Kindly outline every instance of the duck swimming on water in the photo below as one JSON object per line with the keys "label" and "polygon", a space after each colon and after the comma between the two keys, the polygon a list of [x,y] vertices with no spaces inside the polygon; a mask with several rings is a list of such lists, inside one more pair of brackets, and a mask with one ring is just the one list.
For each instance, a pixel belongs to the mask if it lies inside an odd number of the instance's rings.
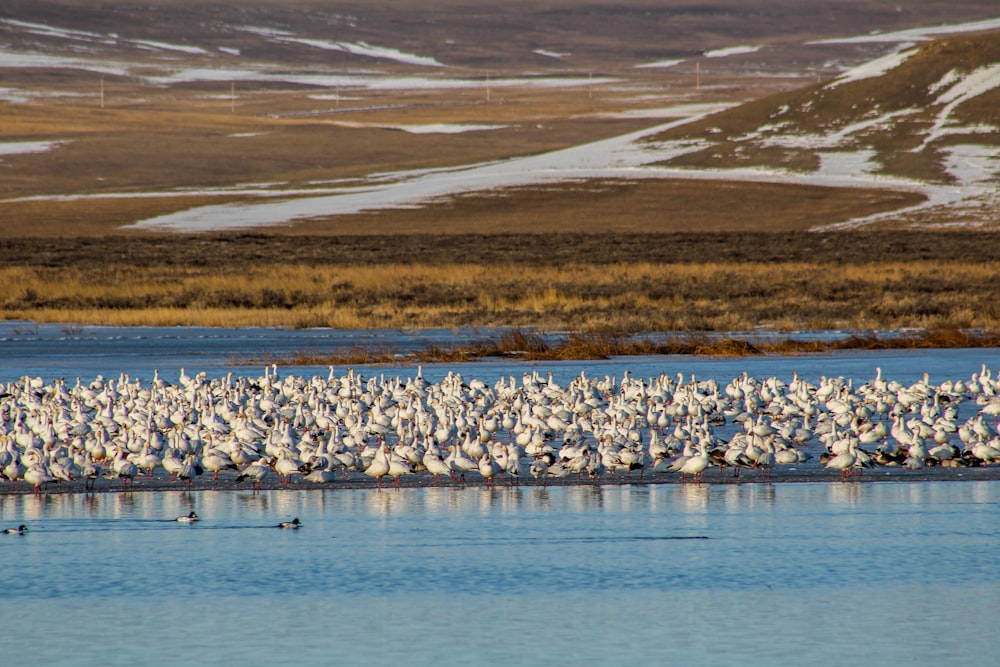
{"label": "duck swimming on water", "polygon": [[300,520],[296,517],[291,521],[286,521],[279,523],[276,527],[283,529],[299,529],[301,526]]}
{"label": "duck swimming on water", "polygon": [[198,515],[193,511],[188,514],[188,515],[177,517],[176,521],[183,523],[196,523],[199,519]]}
{"label": "duck swimming on water", "polygon": [[28,530],[26,526],[22,524],[15,528],[8,528],[3,530],[1,534],[16,534],[21,535],[25,534]]}

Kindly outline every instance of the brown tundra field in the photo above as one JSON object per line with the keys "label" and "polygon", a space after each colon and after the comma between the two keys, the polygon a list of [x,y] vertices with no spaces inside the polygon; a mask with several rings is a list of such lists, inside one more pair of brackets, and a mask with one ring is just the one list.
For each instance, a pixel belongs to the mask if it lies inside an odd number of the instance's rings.
{"label": "brown tundra field", "polygon": [[[317,0],[232,5],[166,0],[142,6],[114,1],[95,7],[79,0],[10,0],[0,10],[0,312],[7,319],[83,324],[372,328],[493,327],[510,332],[476,349],[427,351],[448,359],[518,350],[549,357],[659,351],[739,354],[801,350],[792,333],[803,329],[853,329],[850,345],[995,345],[1000,327],[1000,209],[997,194],[1000,147],[1000,27],[993,2],[912,2],[895,9],[853,0],[819,11],[796,2],[719,0],[708,14],[674,1],[508,3],[500,7],[469,1],[339,3],[336,13]],[[446,175],[489,175],[496,165],[512,165],[504,179],[448,189]],[[630,153],[654,156],[622,169],[606,147],[625,136]],[[552,167],[583,153],[600,166],[551,178]],[[530,334],[534,330],[569,333],[556,350]],[[326,198],[344,200],[375,191],[368,203],[324,209]],[[412,200],[403,195],[412,183],[439,188]],[[913,332],[889,342],[872,332],[901,329]],[[674,334],[669,343],[643,342],[645,333]],[[707,343],[699,334],[730,333],[725,343]]]}

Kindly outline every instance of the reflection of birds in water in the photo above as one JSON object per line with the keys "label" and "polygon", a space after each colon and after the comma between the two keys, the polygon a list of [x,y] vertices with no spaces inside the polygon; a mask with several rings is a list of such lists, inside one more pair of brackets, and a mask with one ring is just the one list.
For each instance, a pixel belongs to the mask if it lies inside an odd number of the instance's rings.
{"label": "reflection of birds in water", "polygon": [[984,368],[969,379],[932,383],[926,376],[910,385],[886,379],[878,369],[873,380],[862,383],[839,377],[823,377],[812,383],[794,373],[789,381],[740,375],[724,385],[713,379],[666,375],[591,378],[584,372],[566,382],[557,383],[551,374],[529,371],[488,383],[450,371],[434,383],[422,377],[364,377],[353,370],[314,377],[282,376],[272,364],[259,376],[187,374],[174,385],[158,373],[150,383],[123,375],[73,383],[26,378],[0,386],[4,397],[0,443],[0,476],[14,486],[23,479],[40,493],[52,483],[90,488],[102,477],[121,481],[126,489],[140,473],[195,485],[204,469],[219,483],[252,481],[256,490],[273,471],[286,483],[297,475],[314,484],[337,484],[337,472],[355,482],[367,476],[379,487],[384,477],[411,476],[437,483],[447,472],[455,482],[476,471],[486,483],[515,483],[523,469],[539,484],[567,475],[622,478],[631,471],[699,476],[710,466],[757,469],[768,475],[790,467],[839,470],[845,478],[870,465],[916,468],[982,466],[1000,463],[1000,444],[996,423],[1000,413],[1000,381]]}

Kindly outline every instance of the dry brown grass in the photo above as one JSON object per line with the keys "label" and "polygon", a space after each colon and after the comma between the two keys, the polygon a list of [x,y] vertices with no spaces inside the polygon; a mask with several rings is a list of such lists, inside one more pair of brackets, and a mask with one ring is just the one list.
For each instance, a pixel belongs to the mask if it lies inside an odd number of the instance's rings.
{"label": "dry brown grass", "polygon": [[874,333],[863,333],[839,339],[817,340],[799,340],[787,335],[752,341],[737,337],[713,339],[703,334],[675,335],[663,338],[625,336],[606,333],[572,333],[562,336],[544,336],[536,332],[514,329],[502,331],[496,339],[485,339],[466,345],[448,347],[430,346],[415,352],[400,352],[389,347],[359,348],[334,354],[312,351],[286,355],[267,354],[248,358],[233,358],[233,363],[239,365],[264,365],[274,363],[284,366],[306,365],[310,366],[333,365],[431,363],[457,363],[493,358],[515,359],[521,361],[565,361],[587,359],[605,359],[618,356],[653,355],[692,355],[722,357],[810,354],[841,350],[921,349],[940,348],[984,348],[1000,346],[1000,330],[976,331],[943,328],[900,335],[881,336]]}
{"label": "dry brown grass", "polygon": [[782,330],[809,329],[1000,328],[1000,266],[999,262],[917,261],[858,265],[809,262],[737,263],[707,261],[702,263],[624,263],[541,266],[512,263],[501,268],[488,264],[383,264],[372,266],[325,266],[262,264],[233,271],[227,268],[159,266],[145,267],[140,274],[131,268],[107,269],[0,267],[0,314],[6,318],[93,324],[318,327],[351,328],[521,327],[588,332],[697,331],[747,331],[761,327]]}
{"label": "dry brown grass", "polygon": [[[427,359],[449,360],[513,354],[552,359],[652,353],[747,354],[779,350],[755,338],[683,335],[665,342],[635,337],[632,333],[918,327],[933,333],[910,341],[860,337],[850,345],[965,344],[964,330],[1000,328],[1000,242],[972,234],[806,234],[813,227],[917,204],[923,197],[912,193],[767,184],[653,180],[530,187],[456,197],[430,207],[318,219],[261,233],[174,236],[125,230],[122,225],[195,206],[251,199],[244,195],[0,201],[0,317],[67,323],[365,328],[499,327],[510,333],[468,348],[426,350]],[[572,146],[648,126],[655,120],[614,118],[614,112],[692,102],[759,100],[674,134],[691,134],[722,126],[723,148],[686,159],[727,166],[757,161],[802,170],[816,166],[812,152],[741,148],[736,139],[767,122],[779,103],[800,104],[815,98],[801,78],[761,76],[754,71],[822,73],[827,59],[863,60],[876,54],[797,47],[823,30],[844,34],[981,17],[984,3],[969,0],[908,8],[905,17],[853,0],[834,8],[821,29],[811,11],[783,1],[777,14],[738,0],[724,0],[709,14],[679,2],[635,0],[610,4],[555,0],[499,6],[485,14],[472,2],[338,4],[338,10],[364,15],[365,40],[447,60],[447,75],[476,81],[466,88],[341,91],[354,100],[315,100],[316,87],[267,83],[239,84],[233,101],[228,81],[153,86],[133,77],[105,77],[106,109],[99,108],[99,76],[66,70],[5,70],[5,85],[42,94],[35,103],[0,105],[0,141],[39,139],[69,142],[48,153],[3,156],[0,199],[50,195],[142,193],[265,182],[301,187],[316,182],[357,182],[373,173],[474,163]],[[77,0],[9,0],[11,15],[40,22],[57,15],[62,26],[108,32],[113,14],[131,36],[171,41],[162,25],[196,44],[240,48],[249,60],[283,63],[291,70],[376,66],[345,54],[272,43],[220,26],[246,23],[222,20],[232,8],[180,0],[138,6],[113,0],[97,8]],[[272,3],[249,1],[254,21],[318,37],[336,22],[319,0]],[[694,58],[706,48],[765,42],[749,70],[737,59],[701,60],[702,87],[696,87],[692,63],[664,70],[634,68],[635,63],[678,56]],[[486,100],[486,77],[538,73],[619,78],[613,86],[495,88]],[[943,64],[923,58],[888,91],[874,82],[861,101],[887,94],[900,106],[941,76]],[[866,111],[844,88],[820,111],[791,112],[803,132],[848,121]],[[463,122],[506,125],[487,132],[418,135],[384,128],[404,124]],[[939,177],[935,156],[884,159],[896,173]],[[873,145],[883,155],[913,145],[912,128],[900,124]],[[961,110],[964,121],[996,120],[996,96],[985,95]],[[400,358],[392,349],[358,349],[336,363],[372,363]],[[535,42],[574,54],[564,61],[531,53]],[[382,72],[412,74],[414,69],[380,62]],[[573,331],[557,341],[528,331]],[[302,353],[297,364],[325,358],[322,353]],[[955,222],[954,212],[942,212],[936,222]]]}

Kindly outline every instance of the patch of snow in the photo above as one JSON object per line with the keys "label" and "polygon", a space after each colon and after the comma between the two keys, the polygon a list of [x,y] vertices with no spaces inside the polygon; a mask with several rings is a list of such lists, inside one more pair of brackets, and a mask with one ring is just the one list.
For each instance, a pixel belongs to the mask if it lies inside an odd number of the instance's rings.
{"label": "patch of snow", "polygon": [[405,53],[393,48],[370,45],[364,42],[351,42],[323,40],[297,37],[284,36],[272,38],[276,41],[287,43],[294,43],[321,49],[345,52],[350,54],[373,58],[386,59],[406,64],[431,67],[443,67],[444,65],[432,57],[421,56]]}
{"label": "patch of snow", "polygon": [[67,142],[65,141],[21,141],[19,142],[0,142],[0,155],[9,155],[47,152]]}
{"label": "patch of snow", "polygon": [[[299,73],[249,68],[186,68],[167,73],[143,77],[145,81],[158,84],[189,83],[200,81],[215,81],[219,82],[244,81],[272,82],[315,86],[330,89],[338,86],[374,90],[456,89],[461,88],[482,88],[485,84],[481,79],[450,78],[375,76],[359,73]],[[541,76],[537,77],[518,77],[491,79],[489,83],[491,88],[520,87],[576,87],[613,83],[619,80],[608,77],[601,78]]]}
{"label": "patch of snow", "polygon": [[977,202],[996,200],[996,183],[1000,170],[1000,146],[958,145],[943,148],[946,153],[945,168],[956,179],[954,184],[937,184],[917,183],[907,188],[927,195],[926,202],[905,209],[867,216],[839,223],[814,228],[813,231],[833,231],[857,228],[880,221],[927,210],[947,208],[953,210],[959,210]]}
{"label": "patch of snow", "polygon": [[980,68],[964,76],[936,99],[934,104],[944,104],[944,108],[939,112],[931,129],[915,152],[922,150],[928,145],[948,133],[954,134],[954,131],[948,132],[946,127],[955,108],[967,101],[992,90],[1000,86],[1000,62]]}
{"label": "patch of snow", "polygon": [[916,113],[920,110],[912,108],[898,110],[869,118],[848,125],[835,132],[823,134],[777,134],[769,136],[763,136],[766,125],[758,129],[758,133],[762,135],[760,139],[760,146],[776,146],[789,148],[818,149],[824,148],[833,149],[843,146],[849,142],[853,136],[869,129],[891,125],[896,118]]}
{"label": "patch of snow", "polygon": [[204,49],[194,46],[174,44],[150,40],[138,40],[134,39],[129,41],[130,43],[155,50],[162,50],[178,52],[194,55],[203,55],[207,53]]}
{"label": "patch of snow", "polygon": [[10,103],[27,103],[37,99],[76,98],[94,97],[97,93],[84,93],[60,91],[32,91],[14,88],[0,88],[0,100]]}
{"label": "patch of snow", "polygon": [[711,103],[704,104],[695,103],[691,104],[683,104],[667,107],[629,110],[620,112],[612,112],[589,114],[584,117],[599,118],[632,119],[655,118],[681,118],[720,110],[720,105]]}
{"label": "patch of snow", "polygon": [[30,102],[32,98],[32,95],[26,91],[13,88],[0,87],[0,100],[13,104],[18,104]]}
{"label": "patch of snow", "polygon": [[918,51],[914,50],[908,50],[913,44],[907,44],[904,49],[865,63],[848,71],[824,86],[829,89],[848,83],[866,79],[879,77],[894,69]]}
{"label": "patch of snow", "polygon": [[939,81],[933,84],[928,87],[928,94],[934,94],[944,88],[949,87],[959,80],[960,76],[957,70],[953,69],[947,72]]}
{"label": "patch of snow", "polygon": [[237,56],[241,55],[241,50],[236,48],[222,47],[218,47],[218,51],[228,55]]}
{"label": "patch of snow", "polygon": [[41,36],[84,41],[102,41],[108,38],[104,35],[80,30],[59,28],[45,24],[42,24],[11,19],[0,19],[0,23],[8,25],[12,27],[17,28],[29,33]]}
{"label": "patch of snow", "polygon": [[332,94],[312,94],[307,97],[311,99],[324,101],[337,100],[354,101],[362,99],[358,97],[347,97],[342,95]]}
{"label": "patch of snow", "polygon": [[704,53],[704,57],[709,58],[720,58],[734,55],[738,55],[754,53],[760,50],[761,47],[757,46],[739,45],[741,46],[735,46],[711,50]]}
{"label": "patch of snow", "polygon": [[39,202],[64,202],[94,200],[140,199],[176,198],[183,197],[246,196],[262,198],[274,198],[296,196],[312,196],[339,193],[342,189],[324,188],[301,188],[275,189],[270,186],[281,186],[284,183],[264,184],[253,188],[251,184],[212,188],[178,188],[164,191],[91,193],[66,195],[36,195],[0,200],[0,203]]}
{"label": "patch of snow", "polygon": [[1000,62],[980,68],[966,75],[947,91],[939,96],[935,102],[937,104],[943,104],[962,103],[1000,86]]}
{"label": "patch of snow", "polygon": [[946,24],[934,26],[920,27],[885,33],[874,33],[866,35],[842,38],[836,38],[813,41],[807,43],[817,45],[830,44],[890,43],[924,41],[943,35],[985,31],[1000,29],[1000,17],[958,24]]}
{"label": "patch of snow", "polygon": [[[707,112],[622,136],[535,156],[455,167],[371,175],[365,183],[318,196],[300,196],[301,191],[266,191],[270,201],[233,203],[199,207],[141,221],[130,227],[180,232],[197,232],[277,225],[315,218],[390,208],[413,207],[463,193],[489,191],[502,188],[603,178],[703,179],[804,184],[833,187],[886,188],[920,192],[928,197],[927,203],[911,208],[915,212],[931,206],[953,205],[994,190],[989,182],[966,182],[980,177],[984,164],[994,165],[999,148],[979,148],[978,163],[969,168],[980,176],[962,175],[961,186],[929,184],[871,173],[872,151],[843,151],[821,154],[821,168],[813,173],[800,173],[768,168],[734,169],[695,169],[657,166],[666,159],[704,148],[703,142],[650,142],[648,137],[707,116]],[[899,212],[838,223],[838,228],[863,225]],[[971,155],[955,151],[954,165],[967,164]]]}
{"label": "patch of snow", "polygon": [[668,68],[685,62],[685,59],[674,59],[672,60],[666,60],[656,61],[648,63],[635,65],[635,68]]}
{"label": "patch of snow", "polygon": [[959,183],[989,186],[992,182],[995,191],[996,180],[1000,173],[1000,147],[969,144],[960,144],[947,147],[947,156],[944,162],[945,170],[954,177]]}
{"label": "patch of snow", "polygon": [[271,27],[239,26],[235,26],[236,30],[247,32],[271,39],[289,37],[293,37],[295,33]]}
{"label": "patch of snow", "polygon": [[334,122],[333,124],[338,126],[360,128],[375,128],[395,130],[399,130],[414,134],[430,134],[434,133],[453,134],[468,132],[501,129],[509,127],[506,125],[472,124],[446,123],[397,125],[388,125],[342,122]]}
{"label": "patch of snow", "polygon": [[859,175],[871,175],[876,164],[876,154],[874,150],[866,149],[854,151],[819,152],[820,164],[818,172],[832,178],[846,178]]}
{"label": "patch of snow", "polygon": [[572,54],[568,52],[560,52],[550,51],[542,49],[538,49],[531,51],[538,55],[559,59],[568,57]]}
{"label": "patch of snow", "polygon": [[128,67],[123,64],[116,64],[105,60],[95,61],[33,53],[22,53],[7,51],[0,51],[0,68],[46,68],[82,70],[112,75],[126,76],[130,73]]}

